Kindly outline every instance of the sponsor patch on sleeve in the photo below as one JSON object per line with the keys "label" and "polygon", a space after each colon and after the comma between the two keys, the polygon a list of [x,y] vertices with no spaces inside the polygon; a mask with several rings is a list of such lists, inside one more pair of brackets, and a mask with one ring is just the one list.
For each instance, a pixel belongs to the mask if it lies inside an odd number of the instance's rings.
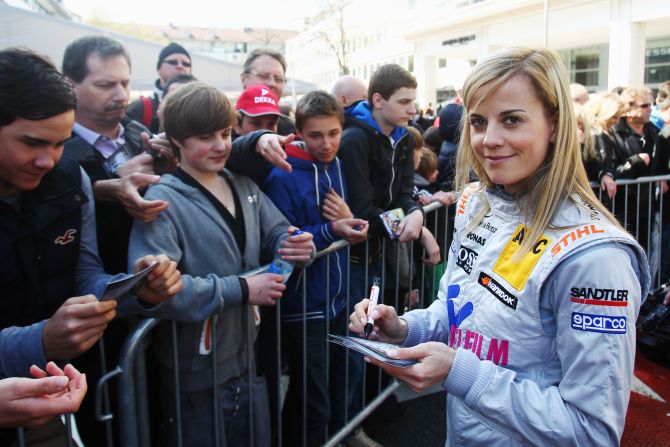
{"label": "sponsor patch on sleeve", "polygon": [[586,305],[607,306],[624,307],[628,305],[628,299],[629,291],[625,289],[596,288],[592,287],[570,287],[570,298],[572,302]]}
{"label": "sponsor patch on sleeve", "polygon": [[626,334],[627,322],[626,316],[619,316],[601,315],[572,312],[571,317],[571,325],[573,329],[583,331],[614,334]]}
{"label": "sponsor patch on sleeve", "polygon": [[517,290],[522,290],[526,283],[535,266],[546,249],[552,240],[543,235],[534,243],[529,253],[519,260],[514,258],[514,254],[518,251],[528,230],[524,225],[519,225],[515,231],[512,237],[505,246],[494,266],[493,271],[499,275]]}

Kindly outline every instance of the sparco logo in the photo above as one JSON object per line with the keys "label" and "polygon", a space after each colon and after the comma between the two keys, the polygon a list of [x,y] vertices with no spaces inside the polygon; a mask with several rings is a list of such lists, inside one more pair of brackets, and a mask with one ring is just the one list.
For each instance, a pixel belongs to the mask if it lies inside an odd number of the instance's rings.
{"label": "sparco logo", "polygon": [[467,239],[471,240],[482,246],[486,243],[486,239],[479,235],[473,233],[469,233],[466,235]]}
{"label": "sparco logo", "polygon": [[593,332],[617,334],[625,334],[627,325],[626,316],[617,316],[597,315],[573,312],[571,316],[572,320],[572,328],[577,330]]}
{"label": "sparco logo", "polygon": [[510,293],[495,280],[490,276],[485,273],[481,272],[479,276],[478,283],[483,286],[500,301],[500,302],[513,309],[516,309],[518,301],[518,298]]}
{"label": "sparco logo", "polygon": [[571,301],[577,303],[582,304],[608,306],[627,306],[628,302],[628,297],[629,291],[624,289],[621,290],[615,289],[587,288],[573,287],[570,290]]}
{"label": "sparco logo", "polygon": [[468,274],[471,274],[472,269],[479,255],[474,251],[468,248],[464,247],[460,247],[456,263],[460,267]]}

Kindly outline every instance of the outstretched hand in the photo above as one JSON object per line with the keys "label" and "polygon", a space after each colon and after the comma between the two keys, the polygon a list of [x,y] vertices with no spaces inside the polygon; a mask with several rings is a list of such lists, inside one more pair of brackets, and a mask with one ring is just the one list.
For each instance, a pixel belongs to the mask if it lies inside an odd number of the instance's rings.
{"label": "outstretched hand", "polygon": [[69,364],[62,370],[52,362],[48,362],[45,372],[33,364],[29,372],[36,378],[9,378],[0,380],[0,427],[17,427],[21,426],[30,428],[39,427],[58,415],[76,412],[79,408],[87,390],[86,377]]}
{"label": "outstretched hand", "polygon": [[292,142],[296,138],[292,133],[287,136],[282,136],[271,133],[260,135],[256,144],[256,152],[264,158],[268,162],[287,172],[292,172],[292,167],[286,160],[286,154],[283,148],[283,146]]}

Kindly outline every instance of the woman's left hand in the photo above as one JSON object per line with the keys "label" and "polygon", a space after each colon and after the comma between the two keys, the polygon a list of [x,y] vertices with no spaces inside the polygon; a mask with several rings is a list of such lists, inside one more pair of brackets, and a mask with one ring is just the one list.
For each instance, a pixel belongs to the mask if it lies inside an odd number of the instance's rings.
{"label": "woman's left hand", "polygon": [[421,392],[433,385],[444,380],[449,373],[455,357],[456,351],[445,344],[440,342],[428,342],[409,348],[399,348],[394,352],[387,353],[388,357],[395,359],[415,359],[420,362],[408,368],[400,368],[391,366],[371,358],[365,356],[365,360],[380,367],[387,373],[400,381],[405,383],[416,392]]}

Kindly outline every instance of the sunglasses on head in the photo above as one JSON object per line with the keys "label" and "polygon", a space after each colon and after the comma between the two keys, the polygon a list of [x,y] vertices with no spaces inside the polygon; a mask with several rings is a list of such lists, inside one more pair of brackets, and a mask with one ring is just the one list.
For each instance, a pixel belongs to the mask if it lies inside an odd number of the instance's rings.
{"label": "sunglasses on head", "polygon": [[173,66],[176,66],[180,64],[184,67],[189,68],[191,67],[191,63],[178,60],[164,60],[163,62]]}

